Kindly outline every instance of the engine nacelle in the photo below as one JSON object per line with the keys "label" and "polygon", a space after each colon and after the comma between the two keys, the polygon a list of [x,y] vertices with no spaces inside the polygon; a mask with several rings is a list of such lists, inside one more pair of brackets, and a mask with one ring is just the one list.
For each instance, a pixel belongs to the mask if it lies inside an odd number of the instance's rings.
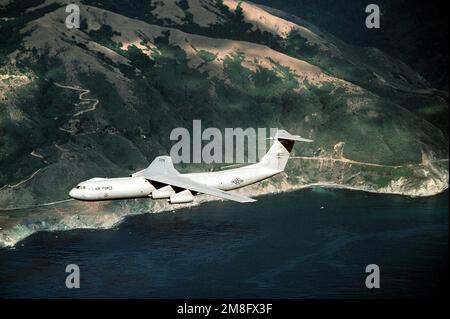
{"label": "engine nacelle", "polygon": [[169,203],[173,204],[186,203],[192,202],[194,199],[194,197],[192,193],[188,190],[185,190],[170,196]]}
{"label": "engine nacelle", "polygon": [[169,185],[163,187],[153,191],[150,196],[154,199],[158,199],[169,198],[176,193],[174,189]]}

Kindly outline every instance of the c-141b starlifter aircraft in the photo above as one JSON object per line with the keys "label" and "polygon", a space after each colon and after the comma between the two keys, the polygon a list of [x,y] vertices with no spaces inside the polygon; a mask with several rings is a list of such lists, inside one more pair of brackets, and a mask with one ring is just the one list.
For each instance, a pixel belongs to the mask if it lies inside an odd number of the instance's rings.
{"label": "c-141b starlifter aircraft", "polygon": [[188,203],[193,201],[195,196],[199,194],[206,194],[243,203],[256,201],[254,199],[237,194],[231,193],[227,191],[239,188],[253,184],[283,172],[295,141],[310,142],[314,141],[290,134],[284,130],[278,130],[273,138],[274,142],[270,149],[258,163],[238,168],[214,172],[208,172],[180,174],[174,167],[170,156],[158,156],[146,169],[136,172],[129,177],[119,178],[95,178],[82,182],[72,189],[69,194],[72,198],[85,201],[94,201],[118,199],[127,199],[149,197],[153,199],[168,199],[170,204]]}

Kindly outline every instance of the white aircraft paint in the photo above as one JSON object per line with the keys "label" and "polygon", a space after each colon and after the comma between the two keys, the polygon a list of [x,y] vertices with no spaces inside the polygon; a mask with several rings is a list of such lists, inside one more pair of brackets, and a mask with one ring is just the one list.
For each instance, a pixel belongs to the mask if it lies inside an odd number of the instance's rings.
{"label": "white aircraft paint", "polygon": [[253,202],[253,199],[240,195],[227,192],[228,191],[253,184],[283,172],[295,141],[312,142],[299,136],[292,135],[283,130],[279,130],[275,135],[273,144],[265,156],[257,163],[243,167],[214,172],[180,174],[174,167],[171,158],[167,156],[160,156],[155,158],[148,168],[135,173],[131,177],[117,178],[95,178],[82,182],[70,191],[69,196],[75,199],[87,201],[92,201],[149,197],[156,199],[166,198],[171,203],[184,203],[191,202],[197,194],[207,194],[240,202]]}

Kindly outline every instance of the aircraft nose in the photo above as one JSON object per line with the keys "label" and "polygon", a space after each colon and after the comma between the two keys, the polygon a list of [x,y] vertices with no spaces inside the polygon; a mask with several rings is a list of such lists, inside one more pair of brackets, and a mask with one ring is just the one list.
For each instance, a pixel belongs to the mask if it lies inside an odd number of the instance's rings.
{"label": "aircraft nose", "polygon": [[77,199],[77,191],[74,187],[69,193],[69,196],[72,198]]}

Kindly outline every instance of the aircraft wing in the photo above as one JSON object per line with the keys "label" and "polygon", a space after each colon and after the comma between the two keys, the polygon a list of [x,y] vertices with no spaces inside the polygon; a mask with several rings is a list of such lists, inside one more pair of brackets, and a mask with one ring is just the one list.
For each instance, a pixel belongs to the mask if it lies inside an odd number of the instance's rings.
{"label": "aircraft wing", "polygon": [[223,191],[219,189],[207,186],[193,181],[187,178],[177,175],[161,175],[159,176],[145,176],[150,181],[154,181],[165,184],[173,186],[180,188],[191,190],[200,193],[202,193],[222,198],[242,203],[251,202],[257,201],[248,197]]}

